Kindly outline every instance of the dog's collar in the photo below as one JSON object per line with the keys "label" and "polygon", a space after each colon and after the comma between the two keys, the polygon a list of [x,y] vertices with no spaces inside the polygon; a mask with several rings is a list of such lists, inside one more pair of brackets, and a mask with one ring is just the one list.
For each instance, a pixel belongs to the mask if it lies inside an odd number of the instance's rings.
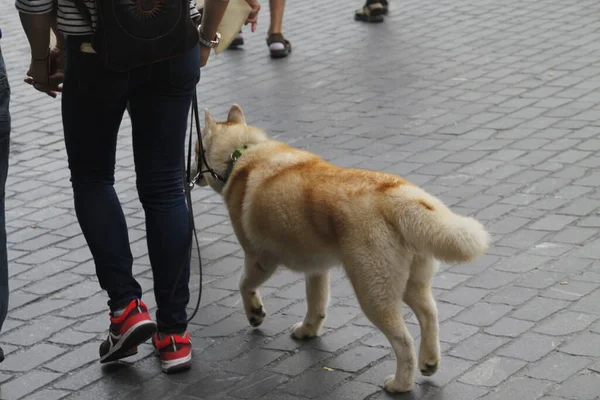
{"label": "dog's collar", "polygon": [[246,150],[248,146],[244,145],[243,147],[237,148],[232,154],[231,152],[230,159],[228,165],[228,167],[224,176],[224,182],[225,184],[228,180],[230,176],[234,166],[236,162],[242,155],[244,151],[245,150]]}

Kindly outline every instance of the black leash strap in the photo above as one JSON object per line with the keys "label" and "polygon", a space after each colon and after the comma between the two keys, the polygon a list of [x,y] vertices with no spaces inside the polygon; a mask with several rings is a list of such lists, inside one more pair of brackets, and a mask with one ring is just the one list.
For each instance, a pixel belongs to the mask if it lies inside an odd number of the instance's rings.
{"label": "black leash strap", "polygon": [[[202,262],[199,242],[195,225],[191,194],[191,192],[196,182],[203,173],[210,173],[214,179],[224,184],[226,180],[211,168],[207,162],[204,148],[202,142],[199,111],[197,94],[194,90],[192,101],[192,114],[190,124],[190,131],[188,143],[187,164],[182,158],[183,168],[183,177],[190,227],[190,232],[189,245],[187,257],[180,269],[171,294],[171,303],[174,298],[175,292],[179,281],[186,265],[191,263],[191,257],[193,244],[192,235],[195,240],[197,248],[199,269],[199,292],[197,302],[193,314],[187,319],[187,323],[191,321],[197,313],[200,307],[202,291]],[[192,177],[191,174],[194,128],[194,121],[196,126],[196,134],[200,150],[196,176]],[[203,165],[206,169],[202,170]]]}
{"label": "black leash strap", "polygon": [[[190,124],[190,128],[188,144],[187,163],[182,159],[183,169],[183,180],[189,220],[190,228],[189,244],[188,253],[179,271],[172,290],[170,303],[172,304],[177,287],[182,274],[186,266],[191,264],[193,242],[192,237],[195,241],[197,248],[199,275],[199,290],[197,302],[194,310],[192,314],[187,320],[188,324],[194,318],[198,311],[200,306],[202,293],[203,275],[200,247],[196,229],[192,202],[191,191],[197,178],[191,176],[191,167],[194,130],[194,120],[196,123],[196,133],[201,147],[201,131],[199,119],[199,114],[197,96],[196,92],[194,91],[192,102],[192,114]],[[200,174],[200,166],[198,166],[198,174]]]}

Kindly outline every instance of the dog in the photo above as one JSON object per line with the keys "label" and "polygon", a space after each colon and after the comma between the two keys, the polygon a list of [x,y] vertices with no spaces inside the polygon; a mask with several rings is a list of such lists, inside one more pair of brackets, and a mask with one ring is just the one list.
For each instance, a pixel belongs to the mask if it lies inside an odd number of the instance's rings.
{"label": "dog", "polygon": [[306,280],[307,312],[303,321],[291,326],[292,335],[299,340],[317,336],[325,320],[329,301],[329,270],[342,264],[365,315],[389,340],[397,361],[395,374],[384,379],[384,388],[391,393],[412,391],[417,360],[412,338],[402,318],[402,301],[414,311],[420,325],[421,337],[418,364],[421,374],[429,376],[435,373],[440,364],[439,327],[437,307],[430,288],[440,260],[455,263],[471,261],[487,251],[491,239],[483,225],[475,219],[455,214],[438,199],[401,177],[387,173],[338,167],[309,152],[294,148],[280,141],[270,139],[263,130],[246,124],[243,110],[235,103],[230,109],[226,121],[218,123],[206,109],[202,138],[205,158],[201,157],[200,143],[196,142],[196,162],[192,168],[194,173],[209,166],[217,175],[202,171],[196,180],[199,186],[208,186],[221,195],[227,208],[235,234],[245,254],[244,267],[239,286],[246,315],[252,327],[260,326],[266,314],[258,288],[281,266],[303,273]]}

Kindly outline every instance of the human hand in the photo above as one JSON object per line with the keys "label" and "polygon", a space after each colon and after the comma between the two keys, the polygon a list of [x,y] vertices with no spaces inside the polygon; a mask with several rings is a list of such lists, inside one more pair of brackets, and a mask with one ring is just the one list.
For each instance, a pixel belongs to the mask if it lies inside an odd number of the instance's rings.
{"label": "human hand", "polygon": [[210,47],[207,47],[201,44],[200,45],[200,66],[203,67],[207,64],[208,59],[210,55],[211,49]]}
{"label": "human hand", "polygon": [[247,3],[251,6],[252,10],[244,24],[244,25],[251,24],[251,32],[255,32],[256,31],[258,15],[259,12],[261,7],[257,0],[246,0]]}
{"label": "human hand", "polygon": [[49,51],[47,59],[35,59],[32,57],[29,70],[27,72],[27,76],[23,81],[33,86],[38,91],[48,94],[51,97],[56,98],[58,92],[62,92],[61,85],[64,79],[65,51],[59,48],[54,48]]}

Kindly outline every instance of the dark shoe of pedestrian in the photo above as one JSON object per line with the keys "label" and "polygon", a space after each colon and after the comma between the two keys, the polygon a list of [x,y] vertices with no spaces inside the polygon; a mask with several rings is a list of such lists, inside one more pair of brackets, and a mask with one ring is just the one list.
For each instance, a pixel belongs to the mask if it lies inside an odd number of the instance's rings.
{"label": "dark shoe of pedestrian", "polygon": [[287,40],[284,37],[281,33],[271,33],[266,40],[269,48],[270,54],[272,58],[283,58],[288,56],[292,51],[291,43]]}
{"label": "dark shoe of pedestrian", "polygon": [[4,352],[2,348],[0,348],[0,363],[4,361],[5,355],[4,357]]}
{"label": "dark shoe of pedestrian", "polygon": [[130,302],[126,308],[122,313],[110,313],[110,319],[111,323],[107,339],[100,346],[100,363],[104,363],[114,361],[137,354],[137,346],[151,338],[157,329],[156,323],[151,320],[149,315],[147,306],[141,300],[137,299]]}
{"label": "dark shoe of pedestrian", "polygon": [[241,29],[240,31],[232,41],[228,47],[228,49],[236,49],[240,46],[244,45],[244,40]]}
{"label": "dark shoe of pedestrian", "polygon": [[360,21],[374,23],[379,23],[384,21],[384,15],[387,14],[387,3],[385,8],[381,0],[366,0],[365,4],[362,8],[355,11],[355,20]]}

